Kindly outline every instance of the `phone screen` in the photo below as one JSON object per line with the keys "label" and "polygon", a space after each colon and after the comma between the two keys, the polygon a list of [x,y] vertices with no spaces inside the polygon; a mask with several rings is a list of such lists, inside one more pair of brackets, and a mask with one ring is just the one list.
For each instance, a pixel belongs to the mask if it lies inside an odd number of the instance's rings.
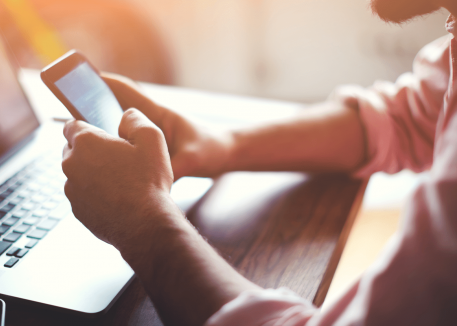
{"label": "phone screen", "polygon": [[87,122],[104,130],[111,135],[118,136],[118,129],[123,113],[123,111],[115,96],[109,87],[91,67],[86,61],[77,66],[67,74],[55,82],[56,86],[78,111]]}

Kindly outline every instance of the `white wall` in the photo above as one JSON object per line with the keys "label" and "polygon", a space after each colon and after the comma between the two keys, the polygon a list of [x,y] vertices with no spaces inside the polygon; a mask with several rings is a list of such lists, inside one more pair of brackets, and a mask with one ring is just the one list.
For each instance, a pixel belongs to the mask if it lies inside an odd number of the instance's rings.
{"label": "white wall", "polygon": [[447,14],[443,11],[401,27],[385,24],[369,12],[366,0],[123,0],[137,3],[160,27],[172,49],[177,68],[177,81],[179,85],[212,90],[309,102],[325,98],[336,85],[343,83],[356,83],[369,86],[375,79],[394,80],[400,73],[410,70],[412,60],[419,49],[428,42],[446,33],[444,26]]}

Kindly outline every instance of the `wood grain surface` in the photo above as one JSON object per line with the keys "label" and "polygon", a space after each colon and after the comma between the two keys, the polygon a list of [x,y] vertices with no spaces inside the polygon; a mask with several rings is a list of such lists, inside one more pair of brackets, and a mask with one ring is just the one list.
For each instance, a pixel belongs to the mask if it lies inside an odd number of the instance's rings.
{"label": "wood grain surface", "polygon": [[[236,172],[222,176],[204,198],[187,213],[188,218],[229,263],[250,280],[266,288],[274,288],[285,286],[318,305],[322,303],[339,259],[347,237],[348,230],[359,207],[366,183],[343,175],[310,175],[298,173],[262,173]],[[6,325],[15,326],[40,325],[152,325],[157,326],[162,324],[151,302],[136,278],[106,315],[92,320],[13,302],[8,302]]]}

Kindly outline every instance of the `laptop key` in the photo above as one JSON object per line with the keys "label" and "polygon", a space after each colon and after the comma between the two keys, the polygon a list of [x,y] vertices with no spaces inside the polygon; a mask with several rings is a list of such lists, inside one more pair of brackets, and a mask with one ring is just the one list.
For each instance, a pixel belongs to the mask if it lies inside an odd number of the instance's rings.
{"label": "laptop key", "polygon": [[27,249],[23,249],[19,250],[19,251],[15,253],[15,256],[19,258],[22,258],[27,254],[29,250]]}
{"label": "laptop key", "polygon": [[3,218],[6,214],[7,216],[7,212],[0,211],[0,219]]}
{"label": "laptop key", "polygon": [[46,201],[47,197],[48,196],[41,195],[37,194],[39,195],[34,195],[31,197],[31,201],[36,203],[40,203]]}
{"label": "laptop key", "polygon": [[55,226],[58,222],[58,220],[52,219],[45,219],[47,220],[43,220],[37,227],[37,229],[50,230],[55,227]]}
{"label": "laptop key", "polygon": [[0,210],[0,211],[8,213],[9,212],[16,207],[16,205],[12,203],[8,203],[7,205],[3,206]]}
{"label": "laptop key", "polygon": [[25,189],[24,189],[22,190],[21,190],[17,192],[19,197],[24,198],[26,198],[31,197],[33,193]]}
{"label": "laptop key", "polygon": [[16,247],[13,246],[6,254],[8,256],[14,256],[17,252],[21,250],[20,248]]}
{"label": "laptop key", "polygon": [[42,186],[47,184],[49,181],[49,180],[46,176],[41,173],[43,173],[46,171],[42,170],[40,174],[36,176],[34,182]]}
{"label": "laptop key", "polygon": [[0,255],[2,255],[7,249],[11,247],[12,244],[8,242],[2,241],[0,241]]}
{"label": "laptop key", "polygon": [[20,233],[22,234],[27,232],[30,228],[31,227],[30,225],[22,224],[18,226],[13,230],[13,232]]}
{"label": "laptop key", "polygon": [[1,194],[1,196],[5,196],[5,198],[12,194],[14,191],[15,190],[8,189],[4,190]]}
{"label": "laptop key", "polygon": [[19,260],[18,258],[10,258],[4,265],[4,267],[10,268],[14,266]]}
{"label": "laptop key", "polygon": [[58,203],[63,202],[66,198],[66,196],[62,193],[60,192],[56,194],[51,197],[51,201],[53,201]]}
{"label": "laptop key", "polygon": [[42,187],[38,184],[33,182],[30,182],[28,185],[27,190],[31,192],[36,192],[40,190],[41,188]]}
{"label": "laptop key", "polygon": [[27,235],[27,237],[37,239],[42,239],[47,233],[47,231],[43,230],[36,229],[32,231]]}
{"label": "laptop key", "polygon": [[61,219],[65,217],[70,211],[71,210],[71,206],[68,201],[64,201],[54,210],[49,214],[49,218],[57,219]]}
{"label": "laptop key", "polygon": [[55,193],[57,191],[53,188],[50,187],[46,187],[42,189],[41,192],[44,195],[49,196]]}
{"label": "laptop key", "polygon": [[25,210],[33,210],[36,206],[36,204],[31,202],[27,202],[27,203],[21,205],[22,209]]}
{"label": "laptop key", "polygon": [[30,217],[26,218],[23,222],[23,224],[32,225],[34,225],[40,221],[41,220],[37,217]]}
{"label": "laptop key", "polygon": [[15,242],[23,235],[19,233],[15,233],[13,232],[11,233],[10,233],[2,239],[5,241],[14,242]]}
{"label": "laptop key", "polygon": [[8,187],[8,190],[12,190],[10,191],[13,192],[21,186],[21,184],[16,184],[18,183],[14,184]]}
{"label": "laptop key", "polygon": [[38,242],[38,240],[32,239],[25,245],[25,248],[29,248],[29,249],[34,247]]}
{"label": "laptop key", "polygon": [[12,214],[13,217],[22,218],[29,213],[29,211],[21,209],[19,210],[18,210]]}
{"label": "laptop key", "polygon": [[49,214],[49,210],[43,209],[39,209],[35,211],[34,211],[32,215],[32,216],[37,217],[44,217],[48,215]]}
{"label": "laptop key", "polygon": [[58,203],[53,201],[49,201],[45,203],[44,203],[42,207],[46,209],[50,209],[49,210],[55,209],[58,205]]}
{"label": "laptop key", "polygon": [[0,225],[0,236],[7,232],[8,231],[10,227],[5,225]]}
{"label": "laptop key", "polygon": [[10,227],[17,223],[18,220],[19,222],[19,218],[15,217],[10,217],[4,221],[3,222],[2,224]]}

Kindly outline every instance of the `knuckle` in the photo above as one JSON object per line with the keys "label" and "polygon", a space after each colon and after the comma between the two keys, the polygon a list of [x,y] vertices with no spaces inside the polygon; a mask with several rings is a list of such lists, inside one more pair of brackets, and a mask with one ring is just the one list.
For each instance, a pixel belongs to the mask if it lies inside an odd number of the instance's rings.
{"label": "knuckle", "polygon": [[163,135],[162,131],[158,128],[154,126],[140,125],[142,126],[138,126],[135,131],[138,136],[141,137],[151,138],[156,139],[154,138],[159,138],[163,137]]}
{"label": "knuckle", "polygon": [[136,108],[132,108],[132,107],[124,111],[122,119],[125,122],[132,122],[139,117],[139,115],[138,117],[139,112]]}
{"label": "knuckle", "polygon": [[127,109],[124,113],[124,116],[128,117],[136,113],[137,111],[137,110],[133,108],[131,108]]}
{"label": "knuckle", "polygon": [[75,120],[70,120],[66,122],[65,123],[63,130],[63,134],[67,137],[67,134],[72,130],[75,123]]}
{"label": "knuckle", "polygon": [[70,165],[69,160],[70,159],[66,158],[62,160],[62,170],[64,174],[68,177],[70,169],[69,166]]}
{"label": "knuckle", "polygon": [[66,155],[62,160],[61,166],[62,168],[63,173],[68,177],[66,178],[70,178],[72,174],[73,169],[72,165],[73,166],[72,162],[73,160],[71,156],[72,155]]}
{"label": "knuckle", "polygon": [[93,141],[93,140],[95,136],[92,132],[85,130],[78,132],[74,137],[74,145],[76,146],[79,144],[84,144]]}
{"label": "knuckle", "polygon": [[77,120],[71,119],[73,120],[69,120],[65,122],[64,126],[64,130],[67,130],[75,125],[76,121]]}
{"label": "knuckle", "polygon": [[66,197],[71,201],[72,195],[72,188],[70,182],[67,180],[65,183],[64,188],[64,192]]}
{"label": "knuckle", "polygon": [[121,125],[123,124],[125,125],[131,122],[132,119],[134,119],[134,114],[135,116],[136,110],[134,108],[130,108],[126,110],[125,111],[121,119]]}

